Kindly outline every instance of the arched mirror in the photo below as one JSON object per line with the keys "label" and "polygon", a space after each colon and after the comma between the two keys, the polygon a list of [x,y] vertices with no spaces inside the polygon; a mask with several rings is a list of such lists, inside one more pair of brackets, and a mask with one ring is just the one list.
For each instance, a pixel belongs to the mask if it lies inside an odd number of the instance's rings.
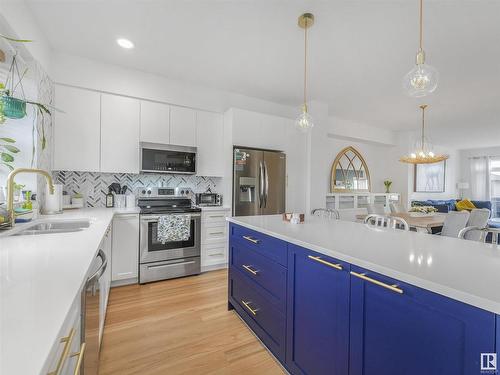
{"label": "arched mirror", "polygon": [[331,192],[370,192],[370,177],[367,165],[360,153],[355,149],[350,146],[343,149],[336,157],[333,164],[331,174]]}

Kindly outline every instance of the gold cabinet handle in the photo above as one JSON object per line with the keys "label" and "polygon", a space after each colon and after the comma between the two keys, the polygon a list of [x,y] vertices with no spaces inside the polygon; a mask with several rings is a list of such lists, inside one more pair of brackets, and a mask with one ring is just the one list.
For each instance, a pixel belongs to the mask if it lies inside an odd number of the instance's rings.
{"label": "gold cabinet handle", "polygon": [[318,256],[314,256],[308,255],[308,258],[318,262],[320,263],[336,269],[338,270],[342,270],[343,269],[341,265],[342,264],[336,264],[326,261],[322,259]]}
{"label": "gold cabinet handle", "polygon": [[364,273],[359,273],[352,271],[349,273],[354,276],[374,284],[379,286],[390,290],[397,293],[402,294],[404,293],[402,289],[398,288],[398,284],[396,284],[390,285],[379,281],[369,277]]}
{"label": "gold cabinet handle", "polygon": [[86,343],[82,343],[79,352],[73,353],[69,356],[72,357],[78,357],[73,375],[78,375],[80,371],[81,364],[83,359],[86,346]]}
{"label": "gold cabinet handle", "polygon": [[219,231],[217,232],[211,232],[208,234],[213,235],[224,235],[225,233],[226,232]]}
{"label": "gold cabinet handle", "polygon": [[222,215],[211,215],[208,217],[213,218],[223,218],[226,216]]}
{"label": "gold cabinet handle", "polygon": [[257,244],[261,241],[256,239],[255,239],[249,236],[244,236],[242,237],[248,241],[253,242],[251,243]]}
{"label": "gold cabinet handle", "polygon": [[64,347],[60,357],[57,363],[56,369],[53,371],[48,373],[48,375],[60,375],[65,361],[68,356],[71,345],[72,342],[76,332],[75,329],[72,328],[68,336],[64,337],[60,339],[60,343],[64,343]]}
{"label": "gold cabinet handle", "polygon": [[242,265],[243,268],[252,274],[256,276],[257,275],[259,271],[254,270],[250,267],[252,266]]}
{"label": "gold cabinet handle", "polygon": [[248,301],[246,302],[242,300],[241,302],[255,317],[257,314],[258,309],[253,309],[248,305],[252,302]]}

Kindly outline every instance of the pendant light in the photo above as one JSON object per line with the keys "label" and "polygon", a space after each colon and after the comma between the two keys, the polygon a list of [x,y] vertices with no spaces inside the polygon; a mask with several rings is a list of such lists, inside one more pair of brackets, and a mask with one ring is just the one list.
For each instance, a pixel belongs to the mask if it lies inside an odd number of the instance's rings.
{"label": "pendant light", "polygon": [[425,64],[425,53],[423,49],[423,0],[420,0],[420,15],[419,26],[420,30],[419,37],[419,48],[416,57],[416,66],[403,78],[403,87],[410,97],[423,97],[435,91],[437,87],[439,74],[435,68],[429,65]]}
{"label": "pendant light", "polygon": [[295,125],[302,131],[306,132],[314,126],[312,119],[308,112],[307,101],[307,31],[314,23],[314,18],[313,14],[309,13],[305,13],[298,17],[298,26],[304,30],[304,79],[303,104],[302,108],[301,113],[295,121]]}
{"label": "pendant light", "polygon": [[432,149],[432,147],[426,139],[425,136],[425,109],[428,107],[425,104],[420,106],[422,113],[422,123],[421,138],[414,150],[410,154],[405,156],[400,159],[401,162],[412,164],[427,164],[436,163],[448,159],[450,155],[442,154],[435,154]]}

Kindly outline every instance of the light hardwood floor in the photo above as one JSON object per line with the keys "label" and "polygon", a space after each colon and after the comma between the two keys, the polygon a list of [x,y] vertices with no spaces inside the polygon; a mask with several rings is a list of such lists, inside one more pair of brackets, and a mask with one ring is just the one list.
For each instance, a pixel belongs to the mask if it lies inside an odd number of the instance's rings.
{"label": "light hardwood floor", "polygon": [[210,374],[267,374],[283,374],[282,369],[241,321],[233,311],[227,311],[227,270],[220,270],[206,273],[198,276],[176,279],[143,285],[135,285],[113,288],[111,291],[100,357],[100,375],[120,375],[139,374],[143,375]]}

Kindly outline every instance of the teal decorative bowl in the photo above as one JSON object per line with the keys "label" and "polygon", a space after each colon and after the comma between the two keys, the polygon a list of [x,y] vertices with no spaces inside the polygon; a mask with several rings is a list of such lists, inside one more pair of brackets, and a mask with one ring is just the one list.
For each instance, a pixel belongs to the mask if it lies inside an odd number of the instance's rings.
{"label": "teal decorative bowl", "polygon": [[20,119],[26,117],[26,101],[6,95],[4,95],[1,99],[3,103],[3,112],[5,117],[13,119]]}

